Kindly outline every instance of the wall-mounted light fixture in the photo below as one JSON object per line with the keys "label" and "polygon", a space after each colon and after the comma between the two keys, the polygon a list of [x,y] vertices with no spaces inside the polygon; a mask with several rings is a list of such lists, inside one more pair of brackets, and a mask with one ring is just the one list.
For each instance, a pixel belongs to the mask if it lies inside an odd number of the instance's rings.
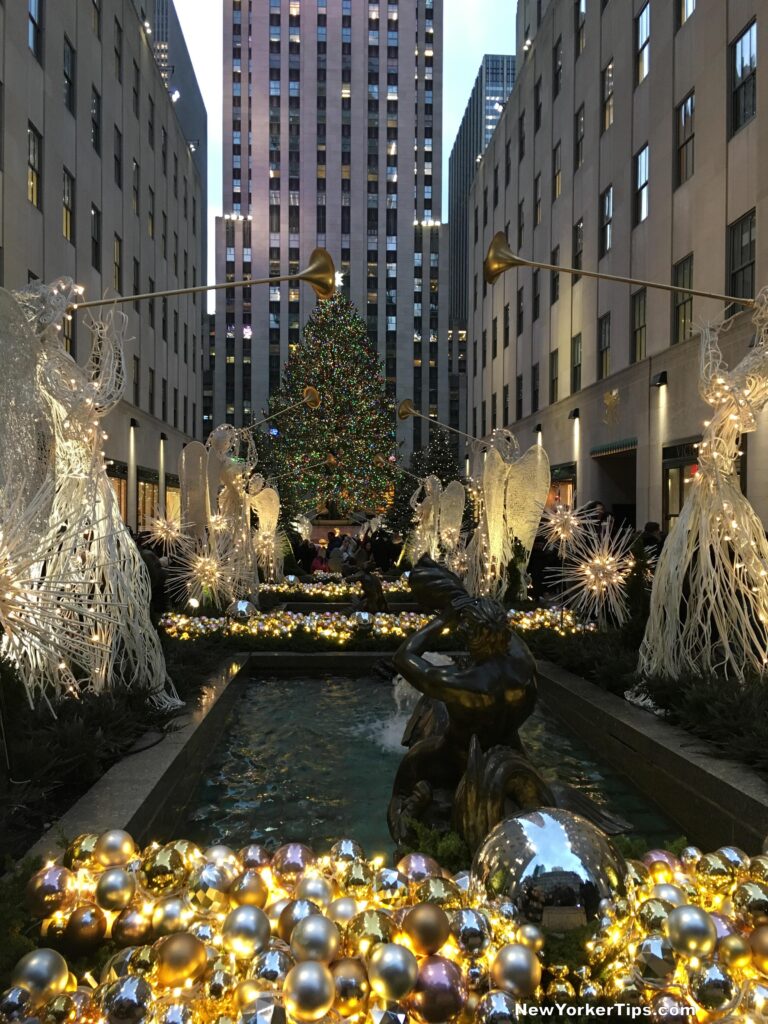
{"label": "wall-mounted light fixture", "polygon": [[534,433],[541,433],[542,431],[542,425],[543,424],[539,423],[534,427]]}
{"label": "wall-mounted light fixture", "polygon": [[571,411],[568,416],[568,420],[578,420],[580,417],[580,411],[578,407],[574,407]]}
{"label": "wall-mounted light fixture", "polygon": [[668,385],[668,376],[667,371],[661,371],[653,376],[651,383],[651,387],[660,388]]}
{"label": "wall-mounted light fixture", "polygon": [[140,425],[139,421],[135,418],[132,417],[130,420],[130,427],[133,429],[137,429],[141,426]]}
{"label": "wall-mounted light fixture", "polygon": [[163,442],[167,442],[168,438],[166,434],[163,432],[161,432],[160,437],[160,441]]}

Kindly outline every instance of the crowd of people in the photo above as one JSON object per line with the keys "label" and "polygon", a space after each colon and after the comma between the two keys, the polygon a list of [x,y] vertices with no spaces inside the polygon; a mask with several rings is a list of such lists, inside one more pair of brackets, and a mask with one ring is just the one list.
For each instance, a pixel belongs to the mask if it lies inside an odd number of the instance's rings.
{"label": "crowd of people", "polygon": [[328,531],[327,538],[319,543],[303,539],[295,548],[295,557],[300,567],[308,574],[319,572],[341,573],[345,568],[355,568],[372,567],[384,572],[389,571],[396,564],[402,549],[402,539],[379,530],[372,534],[368,533],[358,538],[350,534]]}

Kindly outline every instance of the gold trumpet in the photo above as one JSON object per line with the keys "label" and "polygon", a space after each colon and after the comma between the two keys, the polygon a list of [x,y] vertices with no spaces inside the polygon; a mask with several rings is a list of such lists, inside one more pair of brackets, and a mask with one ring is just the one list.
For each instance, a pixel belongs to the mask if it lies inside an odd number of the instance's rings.
{"label": "gold trumpet", "polygon": [[398,417],[402,422],[412,417],[424,419],[434,425],[468,439],[471,441],[478,441],[479,439],[467,433],[434,418],[426,415],[419,411],[415,406],[412,400],[405,398],[398,404],[397,413]]}
{"label": "gold trumpet", "polygon": [[302,399],[266,417],[261,420],[251,424],[245,429],[249,431],[254,429],[288,412],[305,405],[310,409],[315,410],[321,405],[321,397],[317,389],[311,385],[304,388],[302,394]]}
{"label": "gold trumpet", "polygon": [[335,265],[329,252],[323,248],[316,248],[311,254],[308,266],[298,273],[259,279],[248,278],[240,281],[145,293],[74,303],[69,307],[69,312],[97,307],[164,298],[197,294],[231,288],[242,288],[254,285],[271,285],[284,281],[301,281],[310,285],[319,301],[324,301],[332,297],[335,291]]}
{"label": "gold trumpet", "polygon": [[738,297],[694,289],[686,286],[679,286],[587,270],[563,265],[557,265],[526,259],[513,252],[503,232],[497,232],[492,239],[483,264],[485,282],[492,285],[502,274],[508,270],[520,267],[538,269],[634,286],[660,290],[673,293],[679,293],[717,300],[727,304],[735,304],[747,307],[754,307],[756,301],[751,298]]}

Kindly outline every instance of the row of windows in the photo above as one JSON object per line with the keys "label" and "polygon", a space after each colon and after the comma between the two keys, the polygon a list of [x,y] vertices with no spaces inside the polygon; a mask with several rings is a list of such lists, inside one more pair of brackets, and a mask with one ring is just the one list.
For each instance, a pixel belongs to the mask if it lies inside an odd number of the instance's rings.
{"label": "row of windows", "polygon": [[[750,297],[754,295],[755,277],[756,216],[754,210],[729,227],[728,247],[729,259],[729,287],[733,296]],[[689,254],[672,268],[672,283],[677,290],[671,297],[671,343],[676,344],[690,338],[693,327],[693,297],[689,290],[693,280],[693,254]],[[647,291],[643,288],[632,294],[630,300],[629,361],[634,364],[647,356]],[[611,313],[598,317],[596,333],[596,380],[604,380],[611,375]],[[571,342],[570,393],[575,393],[582,388],[582,333],[577,333]],[[559,401],[558,351],[550,352],[550,379],[549,404]],[[532,366],[532,392],[531,413],[538,410],[538,362]],[[510,340],[510,308],[508,303],[504,308],[503,335],[504,348],[508,347]],[[517,334],[523,333],[523,288],[518,290],[517,309]],[[491,358],[496,358],[498,350],[498,318],[493,318],[491,335]],[[533,289],[533,320],[538,319],[538,272],[534,272]],[[517,376],[518,405],[515,418],[522,419],[522,375]],[[559,296],[558,273],[551,273],[553,303]],[[482,366],[487,366],[487,332],[483,331]],[[474,347],[474,374],[477,374],[477,343]]]}
{"label": "row of windows", "polygon": [[[175,428],[180,428],[184,433],[188,433],[188,413],[189,405],[187,395],[182,396],[181,408],[182,414],[180,423],[179,412],[180,408],[178,387],[173,387],[171,394],[171,404],[169,410],[169,393],[168,382],[166,378],[162,378],[160,382],[160,408],[158,412],[154,369],[149,367],[147,375],[147,398],[146,409],[151,414],[170,424]],[[138,408],[142,408],[142,382],[141,361],[138,356],[133,356],[133,386],[132,395],[133,405]],[[196,403],[192,402],[192,432],[194,432],[196,419]]]}

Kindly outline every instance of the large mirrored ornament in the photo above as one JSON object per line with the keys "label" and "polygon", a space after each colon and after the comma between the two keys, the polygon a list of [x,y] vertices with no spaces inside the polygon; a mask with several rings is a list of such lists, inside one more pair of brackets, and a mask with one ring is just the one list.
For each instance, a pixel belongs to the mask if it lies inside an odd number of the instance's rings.
{"label": "large mirrored ornament", "polygon": [[623,892],[626,867],[624,860],[604,834],[586,819],[567,811],[553,808],[543,808],[536,811],[520,814],[499,823],[491,832],[475,856],[472,870],[474,878],[484,887],[489,896],[506,896],[513,900],[528,921],[561,930],[581,925],[597,917],[600,900]]}

